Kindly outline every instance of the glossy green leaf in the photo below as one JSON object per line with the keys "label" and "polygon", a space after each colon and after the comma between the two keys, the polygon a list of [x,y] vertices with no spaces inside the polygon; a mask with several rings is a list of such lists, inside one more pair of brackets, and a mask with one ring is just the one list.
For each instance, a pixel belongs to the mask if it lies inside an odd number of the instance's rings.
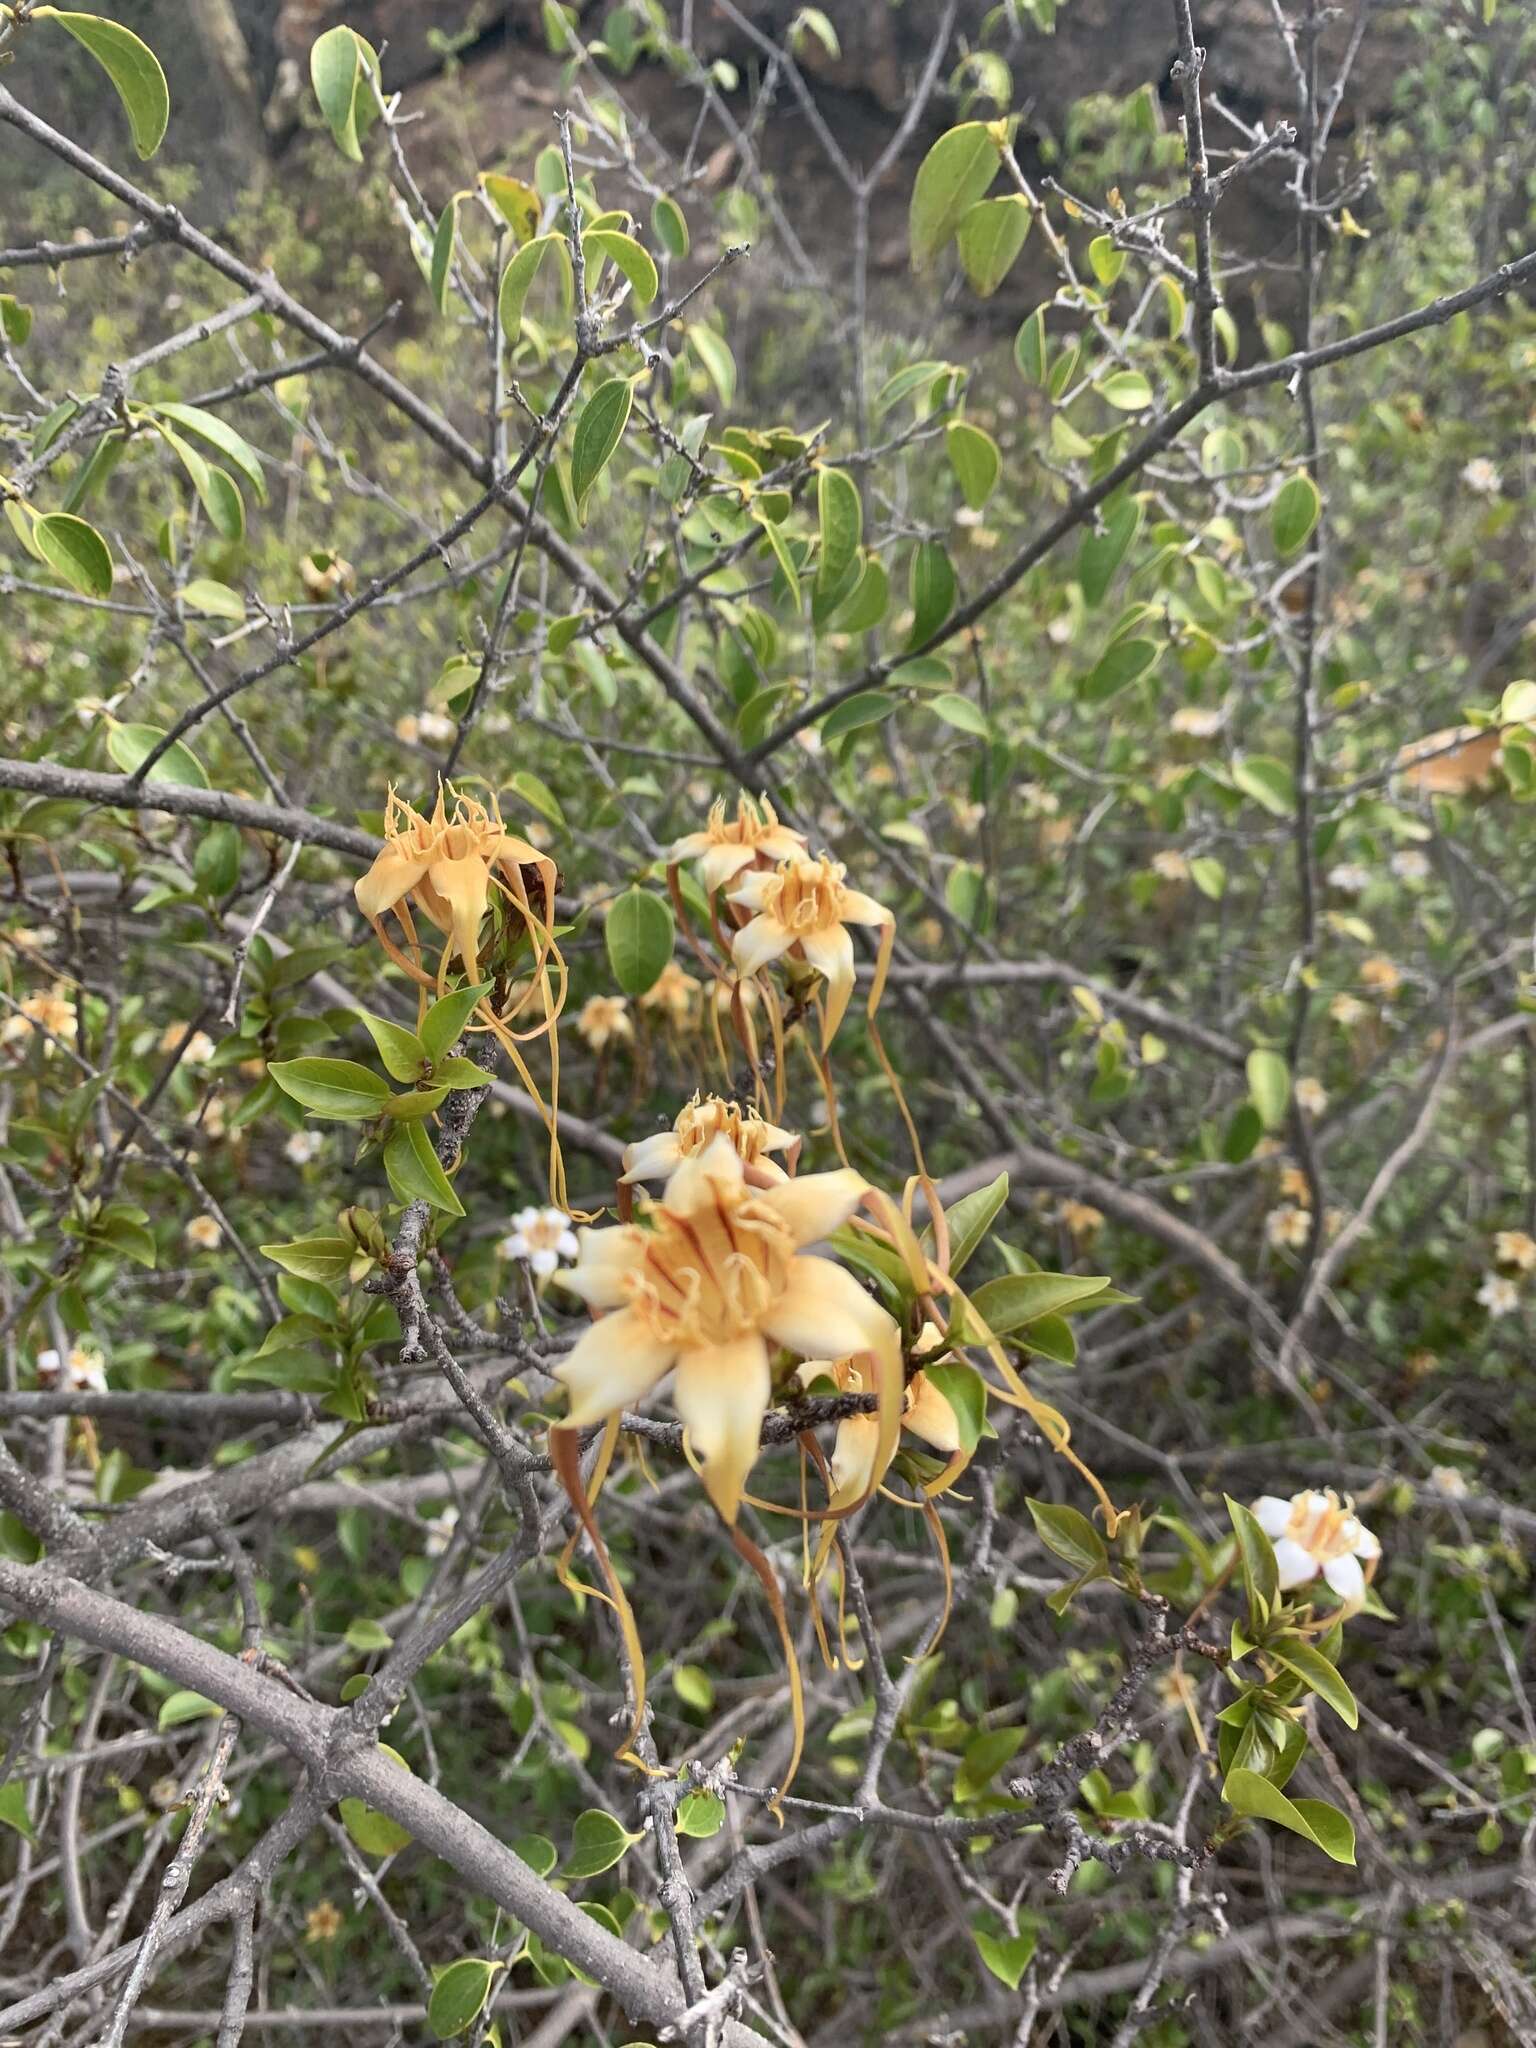
{"label": "glossy green leaf", "polygon": [[1089,1307],[1112,1286],[1108,1277],[1034,1272],[1005,1275],[985,1283],[971,1297],[973,1306],[995,1336],[1005,1336],[1043,1318]]}
{"label": "glossy green leaf", "polygon": [[223,583],[207,578],[197,578],[186,584],[179,595],[184,608],[200,615],[222,619],[232,623],[243,624],[246,616],[244,600],[238,591]]}
{"label": "glossy green leaf", "polygon": [[1274,1130],[1282,1128],[1287,1118],[1291,1096],[1290,1072],[1285,1056],[1272,1048],[1255,1048],[1246,1057],[1245,1070],[1251,1100],[1265,1129]]}
{"label": "glossy green leaf", "polygon": [[990,434],[966,421],[951,421],[946,428],[946,451],[967,505],[974,510],[980,510],[986,503],[996,485],[1000,471],[1001,457],[997,443]]}
{"label": "glossy green leaf", "polygon": [[1272,1545],[1249,1508],[1226,1495],[1225,1501],[1238,1543],[1239,1558],[1249,1602],[1251,1625],[1262,1630],[1273,1613],[1279,1596],[1278,1570]]}
{"label": "glossy green leaf", "polygon": [[[131,776],[166,737],[159,727],[139,724],[114,724],[107,734],[107,751],[114,764]],[[149,771],[146,780],[206,789],[209,785],[201,764],[183,742],[177,741],[160,757]]]}
{"label": "glossy green leaf", "polygon": [[31,527],[32,541],[37,553],[79,593],[101,599],[110,596],[113,583],[113,560],[105,539],[88,522],[70,513],[59,512],[38,516]]}
{"label": "glossy green leaf", "polygon": [[914,548],[909,567],[909,589],[913,618],[908,640],[909,651],[924,646],[947,620],[954,606],[957,584],[954,569],[947,551],[939,541],[923,540]]}
{"label": "glossy green leaf", "polygon": [[1292,554],[1301,548],[1314,531],[1321,513],[1321,496],[1313,479],[1303,471],[1287,479],[1277,495],[1271,511],[1271,529],[1277,551],[1282,555]]}
{"label": "glossy green leaf", "polygon": [[165,1697],[160,1706],[157,1717],[157,1728],[163,1732],[195,1720],[219,1714],[222,1710],[217,1703],[189,1690],[176,1690]]}
{"label": "glossy green leaf", "polygon": [[1001,159],[1001,130],[996,126],[977,122],[960,125],[939,138],[927,153],[914,182],[909,214],[909,235],[913,268],[925,270],[957,228],[963,215],[985,195],[997,173]]}
{"label": "glossy green leaf", "polygon": [[580,521],[585,524],[589,493],[621,442],[633,406],[633,389],[627,379],[616,377],[599,386],[583,408],[575,426],[572,451],[571,482]]}
{"label": "glossy green leaf", "polygon": [[690,234],[685,214],[675,201],[663,194],[654,202],[651,215],[652,229],[658,242],[675,261],[687,258],[690,246]]}
{"label": "glossy green leaf", "polygon": [[468,1020],[481,999],[490,994],[494,984],[487,982],[467,986],[441,998],[431,1006],[422,1024],[419,1036],[434,1063],[447,1054],[460,1037]]}
{"label": "glossy green leaf", "polygon": [[444,2042],[464,2032],[478,2019],[486,2004],[497,1976],[507,1965],[502,1962],[473,1957],[461,1959],[451,1964],[437,1977],[428,2003],[427,2018],[428,2027],[434,2039]]}
{"label": "glossy green leaf", "polygon": [[594,267],[604,260],[611,261],[629,283],[635,304],[642,311],[654,302],[659,289],[659,279],[655,263],[647,250],[632,236],[617,230],[599,228],[590,230],[582,236],[582,249],[589,265]]}
{"label": "glossy green leaf", "polygon": [[89,52],[106,73],[127,115],[135,148],[141,160],[153,156],[162,141],[169,119],[169,93],[164,73],[153,51],[134,33],[120,23],[95,14],[59,11],[48,6],[35,9],[33,20],[51,18]]}
{"label": "glossy green leaf", "polygon": [[310,75],[323,116],[341,153],[352,162],[362,162],[360,139],[377,111],[368,77],[378,75],[378,60],[371,46],[350,27],[338,26],[321,35],[310,49]]}
{"label": "glossy green leaf", "polygon": [[458,216],[462,195],[456,193],[443,208],[435,228],[429,257],[429,285],[434,306],[440,315],[446,315],[457,234]]}
{"label": "glossy green leaf", "polygon": [[795,561],[781,527],[757,509],[754,513],[766,537],[786,585],[792,607],[797,613],[801,607],[801,590]]}
{"label": "glossy green leaf", "polygon": [[261,457],[245,437],[211,410],[178,401],[159,401],[151,408],[154,413],[201,439],[217,450],[250,484],[258,499],[264,501],[266,494],[264,471]]}
{"label": "glossy green leaf", "polygon": [[965,273],[976,294],[984,299],[993,295],[1006,277],[1026,241],[1033,217],[1029,202],[1022,194],[1011,194],[979,202],[966,211],[957,225],[957,244]]}
{"label": "glossy green leaf", "polygon": [[677,1804],[675,1825],[677,1834],[690,1838],[709,1839],[719,1832],[725,1823],[726,1813],[723,1801],[714,1792],[695,1788],[684,1794]]}
{"label": "glossy green leaf", "polygon": [[1016,1990],[1037,1946],[1037,1935],[1030,1929],[1014,1937],[999,1937],[973,1929],[973,1938],[982,1960],[989,1972],[1011,1990]]}
{"label": "glossy green leaf", "polygon": [[1143,516],[1141,504],[1134,497],[1122,499],[1104,514],[1102,530],[1085,534],[1079,551],[1078,576],[1085,602],[1094,607],[1102,601],[1115,574],[1140,528]]}
{"label": "glossy green leaf", "polygon": [[1266,1644],[1266,1652],[1302,1679],[1303,1683],[1325,1701],[1348,1727],[1358,1727],[1359,1711],[1353,1693],[1333,1662],[1312,1644],[1302,1638],[1286,1636]]}
{"label": "glossy green leaf", "polygon": [[384,1164],[391,1187],[400,1199],[407,1202],[422,1201],[453,1216],[463,1216],[465,1211],[435,1152],[424,1125],[420,1120],[395,1122],[384,1147]]}
{"label": "glossy green leaf", "polygon": [[1103,1538],[1092,1522],[1075,1508],[1027,1498],[1026,1503],[1037,1532],[1045,1546],[1079,1575],[1103,1573],[1108,1567],[1108,1552]]}
{"label": "glossy green leaf", "polygon": [[841,587],[858,557],[863,528],[863,506],[858,486],[846,472],[825,466],[818,472],[817,499],[820,545],[816,576],[818,590],[824,593]]}
{"label": "glossy green leaf", "polygon": [[356,1255],[356,1246],[346,1238],[319,1236],[282,1243],[263,1244],[259,1248],[263,1256],[298,1278],[328,1287],[346,1280],[353,1259]]}
{"label": "glossy green leaf", "polygon": [[[983,1241],[1007,1199],[1010,1185],[1008,1173],[1004,1172],[988,1185],[965,1196],[946,1208],[944,1213],[949,1237],[949,1271],[952,1277],[958,1276]],[[921,1240],[928,1251],[934,1250],[931,1227],[924,1230]]]}
{"label": "glossy green leaf", "polygon": [[571,1850],[563,1867],[563,1874],[568,1880],[577,1881],[598,1875],[617,1864],[641,1835],[628,1833],[615,1817],[601,1809],[587,1809],[578,1818],[573,1829]]}
{"label": "glossy green leaf", "polygon": [[634,887],[618,897],[610,907],[605,924],[606,951],[618,986],[627,996],[640,997],[652,988],[673,954],[675,931],[674,915],[669,904],[655,893]]}
{"label": "glossy green leaf", "polygon": [[359,1010],[358,1017],[373,1039],[387,1073],[397,1081],[415,1083],[423,1064],[431,1057],[423,1040],[414,1033],[386,1019]]}
{"label": "glossy green leaf", "polygon": [[1229,1771],[1221,1795],[1238,1813],[1271,1821],[1294,1832],[1323,1850],[1333,1861],[1350,1866],[1355,1864],[1354,1829],[1347,1816],[1326,1802],[1308,1799],[1293,1801],[1266,1778],[1253,1771],[1240,1768]]}
{"label": "glossy green leaf", "polygon": [[268,1064],[268,1074],[286,1094],[317,1116],[328,1120],[368,1120],[379,1115],[392,1092],[383,1078],[355,1061],[324,1057],[307,1057]]}
{"label": "glossy green leaf", "polygon": [[833,709],[822,722],[820,730],[824,741],[830,742],[852,731],[884,721],[897,708],[898,700],[885,691],[862,691],[845,700]]}

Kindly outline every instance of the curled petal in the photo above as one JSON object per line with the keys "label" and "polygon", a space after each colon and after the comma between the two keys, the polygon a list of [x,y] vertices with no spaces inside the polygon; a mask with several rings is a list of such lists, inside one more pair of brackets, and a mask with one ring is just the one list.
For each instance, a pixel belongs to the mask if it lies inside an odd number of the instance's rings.
{"label": "curled petal", "polygon": [[789,1228],[798,1248],[826,1239],[855,1213],[868,1187],[864,1178],[853,1169],[841,1169],[788,1180],[763,1192],[761,1200],[774,1210]]}
{"label": "curled petal", "polygon": [[655,1341],[633,1310],[622,1310],[595,1323],[582,1335],[574,1349],[552,1370],[569,1392],[569,1411],[564,1427],[580,1428],[605,1419],[646,1396],[674,1365],[676,1348]]}
{"label": "curled petal", "polygon": [[755,857],[753,848],[739,844],[712,844],[699,858],[699,877],[706,891],[711,892],[724,886],[745,867],[750,866]]}
{"label": "curled petal", "polygon": [[909,1384],[908,1393],[909,1404],[903,1416],[903,1427],[935,1450],[950,1456],[960,1448],[961,1438],[957,1417],[950,1400],[920,1371]]}
{"label": "curled petal", "polygon": [[758,838],[757,851],[775,862],[800,858],[805,852],[807,843],[803,835],[786,826],[776,825]]}
{"label": "curled petal", "polygon": [[758,915],[736,933],[732,941],[733,960],[739,974],[747,978],[787,952],[794,942],[795,935],[784,927],[777,919],[767,915]]}
{"label": "curled petal", "polygon": [[369,870],[354,884],[354,896],[359,908],[367,918],[376,919],[410,893],[419,883],[427,871],[428,861],[386,847],[375,859]]}
{"label": "curled petal", "polygon": [[427,879],[449,908],[451,920],[449,953],[460,956],[470,981],[478,979],[478,933],[487,908],[489,892],[489,869],[477,853],[458,859],[444,859],[433,862]]}
{"label": "curled petal", "polygon": [[866,1495],[883,1474],[875,1471],[879,1445],[879,1426],[873,1414],[847,1417],[839,1424],[830,1463],[832,1486],[829,1507],[842,1508]]}
{"label": "curled petal", "polygon": [[1320,1568],[1316,1558],[1290,1537],[1281,1536],[1274,1545],[1280,1591],[1287,1591],[1311,1581],[1317,1576]]}
{"label": "curled petal", "polygon": [[757,871],[743,876],[738,888],[727,899],[732,903],[755,912],[761,909],[765,893],[775,884],[776,877],[765,871]]}
{"label": "curled petal", "polygon": [[746,1478],[758,1456],[760,1430],[771,1392],[767,1346],[755,1333],[732,1342],[684,1352],[679,1358],[672,1402],[686,1427],[694,1450],[701,1460],[704,1485],[724,1522],[734,1526]]}
{"label": "curled petal", "polygon": [[766,1336],[803,1356],[841,1356],[868,1350],[888,1351],[897,1333],[892,1318],[863,1291],[851,1274],[824,1258],[801,1255],[790,1261],[784,1292],[763,1320]]}
{"label": "curled petal", "polygon": [[1362,1559],[1378,1559],[1381,1555],[1381,1545],[1379,1540],[1372,1532],[1357,1524],[1357,1538],[1354,1548],[1356,1556]]}
{"label": "curled petal", "polygon": [[707,832],[697,831],[683,836],[674,843],[667,855],[668,863],[678,864],[699,858],[708,850],[713,842]]}
{"label": "curled petal", "polygon": [[1264,1534],[1273,1540],[1280,1538],[1284,1534],[1290,1520],[1291,1504],[1289,1500],[1274,1496],[1262,1496],[1252,1504],[1252,1511]]}
{"label": "curled petal", "polygon": [[823,931],[803,934],[801,942],[803,951],[808,962],[826,977],[827,997],[823,1044],[823,1051],[831,1045],[848,1007],[856,983],[853,945],[850,933],[840,924]]}
{"label": "curled petal", "polygon": [[863,892],[852,890],[845,890],[839,904],[839,914],[844,922],[875,926],[894,923],[894,914]]}
{"label": "curled petal", "polygon": [[631,1184],[664,1177],[673,1172],[682,1156],[676,1132],[664,1130],[625,1147],[624,1158],[625,1171],[621,1177],[621,1184]]}

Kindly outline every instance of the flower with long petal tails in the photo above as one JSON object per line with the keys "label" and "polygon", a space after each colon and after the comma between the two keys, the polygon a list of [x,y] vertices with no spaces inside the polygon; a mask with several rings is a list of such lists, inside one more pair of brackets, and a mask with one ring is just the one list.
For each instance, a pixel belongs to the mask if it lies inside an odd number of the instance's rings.
{"label": "flower with long petal tails", "polygon": [[803,960],[824,977],[828,986],[822,1050],[830,1047],[851,999],[855,980],[854,951],[849,925],[883,927],[882,955],[869,1005],[873,1011],[882,986],[884,958],[894,934],[894,914],[865,894],[844,885],[845,867],[827,856],[817,859],[800,856],[782,861],[774,871],[750,873],[727,900],[753,914],[732,939],[732,954],[738,973],[746,979],[786,953]]}
{"label": "flower with long petal tails", "polygon": [[701,1465],[705,1487],[726,1524],[734,1525],[771,1394],[770,1351],[780,1345],[801,1357],[865,1355],[887,1389],[900,1383],[898,1326],[841,1265],[804,1251],[849,1219],[868,1193],[862,1177],[847,1168],[755,1189],[727,1137],[719,1136],[677,1168],[662,1201],[645,1204],[645,1223],[581,1231],[579,1260],[563,1283],[601,1315],[554,1371],[569,1393],[569,1414],[557,1428],[575,1430],[607,1419],[646,1396],[674,1369],[673,1402]]}
{"label": "flower with long petal tails", "polygon": [[1379,1540],[1360,1523],[1349,1507],[1331,1489],[1325,1492],[1303,1491],[1288,1499],[1263,1495],[1252,1505],[1256,1520],[1273,1544],[1280,1590],[1289,1591],[1321,1576],[1350,1610],[1359,1607],[1381,1551]]}
{"label": "flower with long petal tails", "polygon": [[[875,1415],[862,1413],[846,1417],[839,1422],[830,1463],[832,1490],[828,1506],[837,1511],[865,1497],[884,1476],[884,1469],[876,1470],[879,1458],[879,1431]],[[949,1398],[920,1370],[906,1385],[900,1427],[945,1457],[952,1458],[962,1445],[960,1424]],[[864,1364],[856,1357],[829,1361],[809,1361],[798,1369],[797,1378],[807,1388],[819,1377],[830,1377],[840,1394],[865,1394],[873,1391]]]}
{"label": "flower with long petal tails", "polygon": [[797,1135],[762,1119],[752,1107],[697,1092],[679,1112],[671,1130],[655,1134],[625,1147],[623,1185],[669,1178],[684,1159],[698,1155],[717,1137],[725,1137],[742,1161],[748,1176],[757,1186],[785,1180],[786,1172],[767,1155],[799,1144]]}
{"label": "flower with long petal tails", "polygon": [[675,843],[668,856],[671,862],[697,861],[704,890],[711,893],[760,859],[777,862],[802,856],[807,848],[803,835],[781,824],[768,798],[755,799],[739,795],[735,820],[728,819],[723,798],[711,805],[705,830],[686,835]]}

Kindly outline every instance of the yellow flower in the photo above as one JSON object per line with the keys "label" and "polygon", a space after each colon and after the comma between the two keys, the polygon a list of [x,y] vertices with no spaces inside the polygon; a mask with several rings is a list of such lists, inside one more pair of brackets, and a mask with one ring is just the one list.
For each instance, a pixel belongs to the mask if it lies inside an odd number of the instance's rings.
{"label": "yellow flower", "polygon": [[212,1215],[202,1215],[192,1219],[187,1225],[184,1234],[187,1242],[192,1248],[210,1250],[216,1248],[221,1240],[221,1227]]}
{"label": "yellow flower", "polygon": [[751,873],[728,901],[754,914],[732,939],[732,954],[739,974],[746,979],[785,954],[793,953],[826,978],[828,990],[822,1049],[830,1047],[848,1006],[855,982],[854,951],[849,924],[884,927],[881,960],[869,1007],[876,1006],[894,930],[894,915],[867,895],[844,886],[845,867],[826,855],[817,860],[801,856],[781,861],[775,871]]}
{"label": "yellow flower", "polygon": [[1360,979],[1363,986],[1384,1000],[1391,1000],[1398,994],[1402,983],[1401,970],[1389,959],[1383,956],[1373,956],[1363,961],[1360,970]]}
{"label": "yellow flower", "polygon": [[669,1177],[685,1159],[700,1154],[718,1137],[724,1137],[742,1162],[748,1179],[758,1187],[787,1179],[784,1169],[766,1155],[798,1145],[798,1136],[763,1120],[752,1107],[696,1092],[677,1114],[672,1130],[654,1134],[625,1148],[622,1183],[631,1184]]}
{"label": "yellow flower", "polygon": [[679,1167],[661,1201],[645,1205],[646,1224],[582,1231],[579,1262],[564,1276],[567,1288],[603,1314],[554,1371],[570,1393],[569,1415],[558,1428],[574,1430],[605,1420],[645,1397],[675,1367],[673,1403],[686,1428],[707,1491],[724,1521],[734,1526],[771,1394],[770,1347],[781,1345],[802,1357],[862,1355],[872,1361],[889,1386],[901,1370],[898,1325],[840,1265],[803,1251],[848,1220],[868,1193],[865,1181],[849,1168],[753,1189],[729,1140],[722,1136]]}
{"label": "yellow flower", "polygon": [[163,1053],[175,1052],[186,1041],[180,1056],[182,1065],[194,1067],[205,1065],[213,1055],[216,1044],[206,1032],[196,1030],[188,1038],[185,1025],[175,1022],[164,1029],[158,1042],[158,1050]]}
{"label": "yellow flower", "polygon": [[579,1034],[593,1051],[602,1053],[611,1041],[633,1039],[633,1023],[628,1014],[626,998],[619,996],[594,995],[587,1000],[577,1018],[576,1027]]}
{"label": "yellow flower", "polygon": [[0,1043],[23,1042],[37,1030],[51,1035],[45,1042],[45,1053],[50,1057],[56,1049],[52,1040],[57,1039],[73,1044],[77,1037],[78,1021],[75,1003],[63,993],[63,984],[57,984],[51,993],[39,993],[24,999],[18,1010],[9,1015],[0,1031]]}
{"label": "yellow flower", "polygon": [[686,835],[675,843],[669,855],[670,862],[697,861],[705,892],[713,892],[758,860],[784,861],[803,855],[806,847],[804,836],[781,824],[767,797],[755,800],[743,794],[738,797],[736,819],[728,821],[724,799],[717,799],[710,809],[705,830]]}
{"label": "yellow flower", "polygon": [[1522,1272],[1536,1271],[1536,1240],[1522,1230],[1509,1230],[1496,1233],[1494,1239],[1495,1258],[1499,1263],[1513,1267]]}
{"label": "yellow flower", "polygon": [[668,960],[653,986],[639,999],[643,1010],[664,1010],[674,1027],[685,1028],[692,1017],[695,998],[701,985],[698,979],[688,974],[676,960]]}
{"label": "yellow flower", "polygon": [[305,1940],[308,1945],[317,1945],[327,1943],[335,1939],[341,1931],[344,1923],[339,1909],[328,1899],[324,1899],[307,1913],[305,1925]]}
{"label": "yellow flower", "polygon": [[[385,844],[369,871],[355,885],[355,899],[393,958],[420,982],[441,989],[452,961],[460,960],[469,982],[479,981],[479,932],[494,893],[513,902],[539,943],[541,967],[553,918],[557,871],[555,861],[506,831],[494,798],[490,807],[453,791],[454,813],[447,814],[442,784],[430,820],[390,789],[386,813]],[[415,949],[409,904],[424,912],[447,938],[435,977],[429,977],[397,951],[380,922],[386,911],[394,910]],[[530,901],[524,869],[533,869],[544,901],[536,908]]]}
{"label": "yellow flower", "polygon": [[1078,1239],[1091,1239],[1102,1229],[1105,1219],[1103,1212],[1092,1206],[1075,1200],[1067,1200],[1060,1205],[1058,1212],[1059,1218],[1071,1235]]}
{"label": "yellow flower", "polygon": [[[832,1485],[829,1507],[837,1511],[862,1499],[883,1479],[891,1457],[879,1468],[879,1428],[876,1416],[872,1413],[849,1416],[839,1422],[830,1464]],[[919,1370],[906,1386],[900,1427],[950,1459],[961,1447],[960,1425],[950,1400]],[[803,1386],[810,1386],[818,1376],[831,1377],[839,1393],[860,1394],[874,1391],[863,1362],[855,1357],[829,1361],[810,1361],[800,1367],[797,1376]]]}

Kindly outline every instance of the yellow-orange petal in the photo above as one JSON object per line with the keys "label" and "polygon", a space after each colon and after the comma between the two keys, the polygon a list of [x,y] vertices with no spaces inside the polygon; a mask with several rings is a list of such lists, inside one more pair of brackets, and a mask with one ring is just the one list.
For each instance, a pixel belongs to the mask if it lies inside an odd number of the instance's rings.
{"label": "yellow-orange petal", "polygon": [[634,1310],[628,1308],[598,1320],[582,1336],[572,1351],[553,1368],[553,1374],[569,1391],[569,1410],[565,1426],[575,1428],[598,1422],[644,1398],[672,1368],[677,1350],[654,1339]]}
{"label": "yellow-orange petal", "polygon": [[865,1293],[850,1273],[825,1258],[800,1254],[789,1262],[785,1288],[762,1320],[764,1334],[802,1356],[841,1356],[869,1350],[887,1350],[897,1335],[895,1321]]}
{"label": "yellow-orange petal", "polygon": [[749,977],[788,951],[796,936],[774,917],[764,914],[755,917],[736,933],[732,941],[732,957],[738,973],[744,977]]}
{"label": "yellow-orange petal", "polygon": [[961,1440],[959,1425],[952,1404],[941,1391],[919,1371],[908,1385],[908,1405],[902,1419],[904,1428],[934,1449],[951,1455],[960,1448]]}
{"label": "yellow-orange petal", "polygon": [[683,1352],[678,1360],[672,1402],[688,1431],[693,1450],[701,1460],[703,1483],[724,1522],[734,1526],[746,1480],[758,1455],[760,1431],[771,1392],[767,1346],[754,1333],[731,1342]]}
{"label": "yellow-orange petal", "polygon": [[487,908],[489,893],[489,869],[477,853],[455,859],[440,859],[433,862],[428,872],[429,882],[450,910],[450,953],[460,956],[471,981],[478,976],[478,933]]}
{"label": "yellow-orange petal", "polygon": [[832,1043],[849,1006],[855,983],[854,951],[851,936],[843,926],[837,925],[825,931],[803,933],[801,943],[806,959],[825,977],[827,986],[823,1050]]}
{"label": "yellow-orange petal", "polygon": [[367,918],[376,919],[410,893],[426,873],[428,863],[425,859],[414,858],[386,846],[375,859],[369,870],[354,884],[354,896],[359,908]]}
{"label": "yellow-orange petal", "polygon": [[798,1249],[828,1237],[855,1213],[869,1185],[854,1169],[839,1169],[787,1180],[762,1192],[760,1199],[780,1216],[792,1233]]}

